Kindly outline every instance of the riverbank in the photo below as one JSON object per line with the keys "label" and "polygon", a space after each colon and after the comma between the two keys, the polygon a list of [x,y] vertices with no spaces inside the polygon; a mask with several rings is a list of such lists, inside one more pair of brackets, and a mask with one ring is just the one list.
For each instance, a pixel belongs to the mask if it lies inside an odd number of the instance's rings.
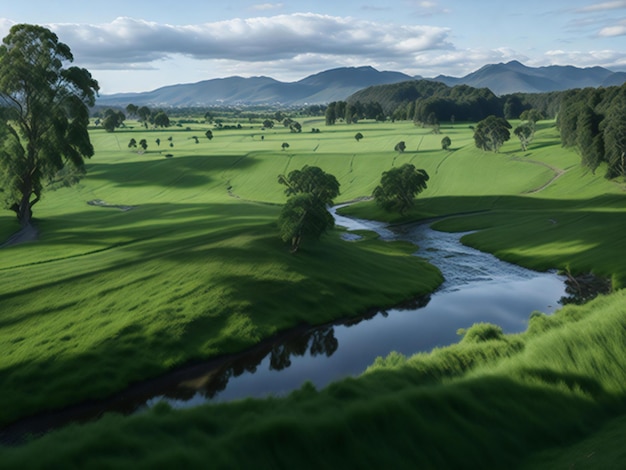
{"label": "riverbank", "polygon": [[536,452],[573,443],[600,428],[614,416],[626,413],[626,358],[623,345],[626,341],[625,290],[581,306],[567,306],[552,316],[535,315],[526,334],[503,336],[496,327],[475,326],[466,332],[464,340],[457,345],[408,358],[395,354],[376,362],[362,378],[340,381],[319,392],[308,384],[284,399],[253,400],[175,411],[166,405],[156,406],[152,412],[128,418],[111,415],[94,424],[67,428],[21,447],[0,449],[0,458],[5,468],[36,467],[44,454],[46,465],[80,469],[94,465],[135,468],[139,460],[144,467],[203,465],[210,461],[213,468],[281,467],[298,460],[303,468],[318,468],[332,461],[333,466],[414,468],[418,466],[443,468],[516,467]]}

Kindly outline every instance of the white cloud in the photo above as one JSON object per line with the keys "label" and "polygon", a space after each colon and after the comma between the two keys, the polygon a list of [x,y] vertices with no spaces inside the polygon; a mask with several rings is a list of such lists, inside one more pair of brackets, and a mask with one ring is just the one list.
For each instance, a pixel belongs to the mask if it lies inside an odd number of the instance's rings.
{"label": "white cloud", "polygon": [[447,28],[414,25],[400,26],[393,24],[384,24],[347,17],[338,17],[308,13],[239,19],[194,25],[175,26],[122,17],[110,23],[94,25],[66,24],[47,25],[58,34],[60,39],[71,47],[77,61],[88,64],[94,68],[108,68],[112,64],[136,64],[147,63],[179,54],[199,59],[222,59],[252,62],[292,59],[303,54],[316,54],[349,57],[398,57],[427,50],[443,50],[453,48],[447,39],[449,32]]}
{"label": "white cloud", "polygon": [[579,9],[576,11],[583,13],[603,11],[626,8],[626,0],[620,0],[618,1],[613,1],[593,4]]}
{"label": "white cloud", "polygon": [[604,37],[610,37],[621,36],[626,35],[626,20],[620,21],[620,23],[602,28],[598,34],[599,36]]}
{"label": "white cloud", "polygon": [[539,61],[540,63],[535,63],[532,65],[570,65],[574,64],[580,67],[584,67],[601,66],[613,70],[623,70],[626,65],[626,51],[620,50],[608,50],[582,51],[549,50],[545,54],[545,61]]}
{"label": "white cloud", "polygon": [[263,11],[271,10],[280,9],[285,5],[282,3],[264,3],[262,4],[257,4],[252,6],[253,11],[254,10]]}

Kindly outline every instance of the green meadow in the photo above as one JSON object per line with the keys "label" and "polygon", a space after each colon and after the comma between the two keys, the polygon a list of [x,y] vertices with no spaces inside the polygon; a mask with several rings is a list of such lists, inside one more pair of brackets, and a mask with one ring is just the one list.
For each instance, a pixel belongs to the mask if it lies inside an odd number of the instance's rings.
{"label": "green meadow", "polygon": [[[137,126],[108,133],[96,128],[90,133],[97,153],[88,164],[88,175],[75,187],[49,191],[34,210],[39,240],[0,249],[0,346],[4,354],[0,358],[0,423],[110,394],[188,362],[240,351],[298,324],[319,324],[389,306],[435,290],[442,280],[438,269],[411,255],[416,249],[407,243],[384,243],[369,233],[359,242],[345,242],[338,227],[316,242],[305,241],[296,256],[278,239],[276,220],[285,196],[276,176],[312,164],[336,176],[342,186],[338,203],[368,198],[384,170],[410,162],[430,174],[429,187],[418,198],[414,209],[404,218],[384,213],[368,200],[343,209],[346,213],[395,223],[453,215],[435,223],[439,230],[474,231],[462,241],[502,258],[537,270],[558,269],[574,274],[590,272],[611,278],[617,292],[581,307],[569,306],[552,316],[534,314],[527,333],[507,337],[479,324],[456,345],[408,359],[394,354],[378,361],[360,378],[342,381],[318,392],[308,385],[284,399],[250,400],[180,412],[159,405],[151,412],[130,418],[110,416],[90,425],[73,426],[18,447],[0,449],[0,461],[11,467],[136,466],[138,458],[145,467],[208,464],[217,467],[265,467],[316,466],[437,468],[518,465],[528,458],[553,461],[612,425],[623,431],[623,421],[609,421],[626,411],[625,303],[626,265],[621,259],[626,250],[624,185],[583,171],[577,153],[561,147],[553,122],[544,122],[526,153],[513,138],[496,155],[475,149],[469,124],[442,125],[440,136],[406,122],[325,126],[322,119],[307,119],[300,135],[281,128],[262,130],[260,123],[242,123],[242,129],[215,130],[211,142],[203,136],[208,124],[152,131]],[[6,239],[18,228],[9,211],[0,214],[0,239]],[[148,140],[146,153],[127,148],[131,138]],[[451,152],[440,149],[444,134],[452,138]],[[404,154],[392,150],[400,139],[407,143]]]}

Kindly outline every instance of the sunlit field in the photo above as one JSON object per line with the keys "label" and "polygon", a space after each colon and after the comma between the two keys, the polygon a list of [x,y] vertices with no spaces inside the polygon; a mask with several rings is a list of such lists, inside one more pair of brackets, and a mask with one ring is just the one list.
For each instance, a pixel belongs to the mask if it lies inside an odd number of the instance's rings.
{"label": "sunlit field", "polygon": [[[39,240],[0,249],[0,324],[1,425],[41,411],[111,394],[190,361],[241,351],[281,331],[303,323],[319,324],[400,302],[435,290],[442,280],[438,270],[412,255],[416,248],[406,243],[385,243],[370,235],[357,243],[341,240],[341,229],[335,228],[317,242],[305,240],[295,256],[279,239],[275,221],[286,198],[277,176],[312,164],[336,176],[342,187],[336,202],[361,201],[343,210],[360,217],[397,222],[455,215],[435,223],[438,230],[478,231],[464,237],[464,242],[502,258],[537,270],[558,269],[574,274],[590,272],[610,278],[616,290],[626,285],[625,185],[582,170],[577,153],[561,147],[553,122],[541,122],[536,138],[524,153],[514,136],[497,154],[476,150],[469,123],[442,124],[440,135],[407,122],[371,122],[325,126],[322,119],[306,118],[298,135],[285,128],[262,129],[259,122],[241,122],[242,129],[220,130],[201,122],[150,131],[133,122],[111,134],[95,128],[90,132],[96,151],[79,186],[51,191],[33,209]],[[469,333],[458,345],[409,358],[393,355],[374,364],[362,377],[337,383],[320,392],[306,386],[285,399],[253,400],[176,412],[164,406],[132,419],[110,416],[93,425],[73,427],[19,447],[0,451],[0,462],[35,466],[42,454],[51,465],[84,467],[94,463],[125,468],[141,455],[146,466],[213,463],[216,467],[287,466],[296,460],[312,466],[464,467],[474,463],[493,467],[516,464],[538,451],[571,445],[601,429],[611,415],[623,415],[626,396],[624,293],[619,291],[583,307],[566,307],[554,316],[534,315],[527,333],[473,342]],[[384,171],[408,162],[427,171],[431,179],[408,216],[386,214],[368,199]],[[0,214],[0,240],[19,229],[9,211]],[[131,138],[148,140],[146,153],[127,147]],[[449,152],[440,147],[444,135],[453,141]],[[406,141],[406,152],[393,151],[398,141]],[[212,141],[203,134],[213,128]]]}

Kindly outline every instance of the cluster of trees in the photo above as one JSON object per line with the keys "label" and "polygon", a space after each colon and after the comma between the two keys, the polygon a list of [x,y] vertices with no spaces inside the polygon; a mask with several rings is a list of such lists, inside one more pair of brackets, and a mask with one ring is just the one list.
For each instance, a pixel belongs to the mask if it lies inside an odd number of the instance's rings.
{"label": "cluster of trees", "polygon": [[590,88],[565,92],[557,122],[560,132],[562,144],[567,147],[575,147],[580,153],[583,165],[593,172],[602,164],[606,164],[605,177],[610,178],[618,176],[626,176],[626,83],[620,87]]}
{"label": "cluster of trees", "polygon": [[110,108],[95,114],[103,119],[96,119],[96,125],[101,125],[108,132],[112,132],[116,129],[124,126],[124,122],[128,116],[136,118],[147,128],[151,125],[164,128],[171,125],[169,117],[167,113],[161,109],[157,110],[152,110],[146,106],[138,107],[133,104],[129,104],[125,109],[127,114],[120,110]]}
{"label": "cluster of trees", "polygon": [[510,130],[512,127],[508,121],[502,117],[492,115],[482,120],[475,126],[474,133],[475,146],[484,151],[490,151],[497,153],[503,144],[510,139]]}
{"label": "cluster of trees", "polygon": [[53,183],[68,185],[75,183],[84,172],[84,160],[95,153],[88,134],[89,108],[93,106],[99,86],[97,82],[86,69],[64,65],[73,62],[73,56],[69,47],[58,40],[57,35],[42,26],[19,24],[12,26],[0,47],[0,201],[7,208],[15,212],[20,225],[25,226],[31,223],[33,206],[40,200],[44,187]]}
{"label": "cluster of trees", "polygon": [[349,102],[345,101],[339,101],[331,102],[327,107],[325,113],[325,119],[326,125],[334,125],[338,120],[342,120],[348,124],[356,123],[362,119],[374,119],[382,122],[386,119],[385,114],[380,103],[372,100],[364,103],[360,101]]}
{"label": "cluster of trees", "polygon": [[416,80],[392,84],[372,86],[357,92],[348,98],[348,103],[361,102],[374,102],[380,105],[384,114],[395,120],[411,120],[424,125],[432,125],[436,122],[479,121],[491,115],[517,120],[524,111],[534,109],[546,118],[556,118],[566,92],[532,93],[516,93],[498,97],[486,88],[476,88],[465,85],[449,87],[443,83],[427,80]]}

